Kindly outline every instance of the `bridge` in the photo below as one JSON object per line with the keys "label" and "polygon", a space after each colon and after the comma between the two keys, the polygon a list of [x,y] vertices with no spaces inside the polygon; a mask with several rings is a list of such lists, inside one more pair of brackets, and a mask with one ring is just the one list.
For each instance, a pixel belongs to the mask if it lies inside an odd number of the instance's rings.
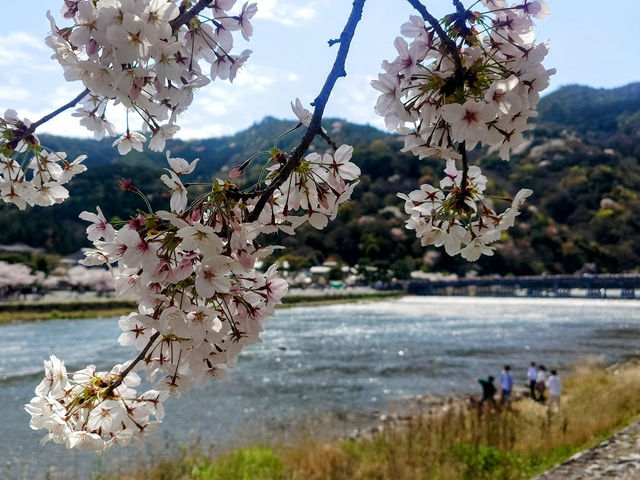
{"label": "bridge", "polygon": [[413,280],[408,283],[407,289],[409,294],[416,295],[435,295],[498,296],[559,297],[620,298],[631,299],[640,298],[640,275],[613,275],[600,274],[596,275],[561,275],[506,277],[474,277],[451,280]]}

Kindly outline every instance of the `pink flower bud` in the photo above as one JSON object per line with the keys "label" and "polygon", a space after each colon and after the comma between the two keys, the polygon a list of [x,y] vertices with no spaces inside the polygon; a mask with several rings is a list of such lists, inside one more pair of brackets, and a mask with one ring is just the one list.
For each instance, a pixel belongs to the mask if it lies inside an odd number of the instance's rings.
{"label": "pink flower bud", "polygon": [[239,166],[232,169],[229,174],[229,178],[236,178],[242,175],[243,171],[244,170],[240,167],[242,166]]}

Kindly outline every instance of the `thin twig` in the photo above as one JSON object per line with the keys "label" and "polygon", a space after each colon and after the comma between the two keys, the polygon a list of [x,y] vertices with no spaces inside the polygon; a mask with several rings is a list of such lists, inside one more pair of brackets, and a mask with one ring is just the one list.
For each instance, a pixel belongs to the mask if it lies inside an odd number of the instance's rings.
{"label": "thin twig", "polygon": [[66,104],[62,106],[50,113],[46,115],[31,125],[30,130],[35,131],[36,128],[44,123],[45,123],[64,111],[75,106],[81,100],[90,93],[90,89],[85,88],[80,94]]}
{"label": "thin twig", "polygon": [[259,193],[259,197],[254,209],[248,217],[247,221],[251,222],[256,220],[272,195],[286,180],[297,166],[316,136],[322,132],[321,121],[328,100],[338,78],[346,76],[345,63],[356,27],[361,18],[365,0],[354,0],[352,10],[339,40],[339,47],[334,64],[326,80],[320,93],[313,102],[314,110],[309,126],[300,142],[289,156],[286,162],[270,185]]}
{"label": "thin twig", "polygon": [[170,26],[175,33],[181,26],[186,25],[194,18],[203,10],[212,4],[211,0],[199,0],[194,6],[187,10],[182,11],[175,19],[170,22]]}
{"label": "thin twig", "polygon": [[333,139],[331,139],[327,133],[325,131],[321,130],[320,134],[325,141],[329,144],[331,148],[335,151],[338,149],[338,146]]}
{"label": "thin twig", "polygon": [[431,15],[423,4],[418,0],[407,0],[421,15],[424,20],[432,26],[442,43],[453,60],[456,68],[456,75],[460,73],[464,74],[464,69],[462,64],[462,60],[455,43],[447,34],[442,27],[437,19]]}
{"label": "thin twig", "polygon": [[458,145],[458,152],[462,158],[462,173],[461,184],[460,186],[463,193],[463,196],[466,195],[466,192],[468,180],[468,174],[469,166],[468,162],[466,146],[466,142],[460,142]]}
{"label": "thin twig", "polygon": [[451,0],[453,1],[453,5],[455,6],[458,13],[459,14],[463,14],[466,10],[466,9],[460,0]]}
{"label": "thin twig", "polygon": [[126,377],[131,371],[145,356],[148,351],[155,342],[156,339],[160,336],[160,332],[155,332],[150,338],[147,344],[135,359],[131,363],[126,369],[119,374],[119,378],[111,384],[108,388],[105,393],[105,399],[112,395],[113,391],[119,386],[121,385]]}
{"label": "thin twig", "polygon": [[75,106],[81,100],[91,92],[86,88],[82,92],[69,102],[41,118],[37,121],[33,123],[27,128],[21,128],[13,130],[10,142],[15,147],[19,142],[32,136],[37,128],[66,110]]}
{"label": "thin twig", "polygon": [[[462,59],[454,40],[448,36],[436,18],[431,15],[423,4],[418,0],[407,0],[421,15],[425,21],[429,23],[435,31],[454,62],[455,67],[454,78],[460,88],[464,88],[464,84],[465,70],[462,63]],[[464,141],[458,144],[458,151],[461,155],[463,164],[461,184],[460,186],[464,196],[468,181],[468,171],[469,167],[467,157],[466,145]],[[460,0],[452,0],[459,13],[464,13],[465,9]]]}

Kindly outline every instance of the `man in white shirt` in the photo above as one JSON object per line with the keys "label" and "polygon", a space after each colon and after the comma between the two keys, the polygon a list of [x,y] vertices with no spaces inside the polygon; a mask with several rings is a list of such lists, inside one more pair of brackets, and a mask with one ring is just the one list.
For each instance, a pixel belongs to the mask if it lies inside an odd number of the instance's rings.
{"label": "man in white shirt", "polygon": [[561,392],[562,387],[560,378],[557,374],[557,370],[551,370],[551,376],[547,380],[546,384],[549,390],[549,399],[547,407],[547,412],[550,413],[553,405],[557,405],[558,412],[561,408],[560,404]]}

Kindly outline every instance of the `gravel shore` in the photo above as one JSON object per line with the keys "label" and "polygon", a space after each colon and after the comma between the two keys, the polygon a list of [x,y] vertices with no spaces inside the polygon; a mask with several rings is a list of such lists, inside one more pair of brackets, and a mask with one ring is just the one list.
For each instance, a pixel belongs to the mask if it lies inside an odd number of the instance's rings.
{"label": "gravel shore", "polygon": [[586,450],[574,455],[564,462],[550,470],[537,476],[534,480],[596,480],[605,479],[628,480],[640,479],[640,421],[636,421],[614,435],[609,439],[602,442],[592,449]]}

